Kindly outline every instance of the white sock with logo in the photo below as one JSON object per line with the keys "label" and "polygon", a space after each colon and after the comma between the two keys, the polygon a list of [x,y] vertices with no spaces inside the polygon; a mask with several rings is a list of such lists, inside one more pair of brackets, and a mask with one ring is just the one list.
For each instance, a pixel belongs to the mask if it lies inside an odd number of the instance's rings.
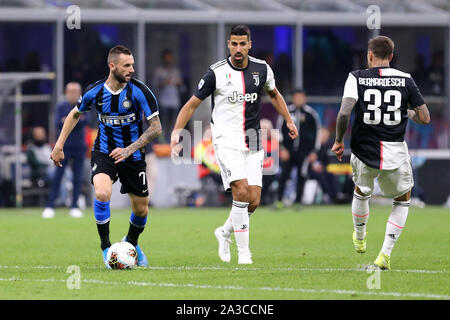
{"label": "white sock with logo", "polygon": [[249,224],[248,207],[249,203],[236,201],[233,200],[232,210],[230,215],[231,217],[236,243],[238,248],[238,252],[243,252],[241,251],[249,250]]}
{"label": "white sock with logo", "polygon": [[354,229],[356,233],[356,238],[360,240],[364,239],[366,235],[366,226],[368,221],[369,215],[369,202],[370,196],[361,196],[355,192],[353,196],[352,207],[352,213],[353,219]]}
{"label": "white sock with logo", "polygon": [[392,250],[404,227],[407,219],[409,209],[410,201],[394,201],[393,203],[392,210],[387,223],[386,228],[385,238],[381,252],[389,256],[391,255]]}

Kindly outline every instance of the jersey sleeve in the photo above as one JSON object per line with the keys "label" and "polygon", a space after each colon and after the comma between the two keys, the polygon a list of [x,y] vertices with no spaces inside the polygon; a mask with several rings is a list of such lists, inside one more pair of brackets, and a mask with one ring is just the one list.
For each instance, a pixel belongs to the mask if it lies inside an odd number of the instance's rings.
{"label": "jersey sleeve", "polygon": [[155,116],[159,115],[159,106],[156,98],[152,91],[144,84],[139,81],[137,86],[138,90],[133,90],[133,93],[140,106],[143,113],[146,119],[149,120]]}
{"label": "jersey sleeve", "polygon": [[214,72],[210,69],[209,69],[199,82],[197,87],[193,95],[202,100],[203,100],[213,93],[215,89],[216,85],[216,81]]}
{"label": "jersey sleeve", "polygon": [[411,77],[407,83],[408,95],[408,99],[409,107],[412,109],[421,105],[425,104],[423,97],[418,87],[412,77]]}
{"label": "jersey sleeve", "polygon": [[94,101],[94,97],[90,94],[90,91],[88,91],[81,96],[80,97],[76,105],[78,112],[83,113],[90,111],[91,106],[92,106]]}
{"label": "jersey sleeve", "polygon": [[275,80],[273,71],[271,67],[267,64],[266,63],[267,69],[267,74],[266,81],[264,85],[264,89],[267,91],[271,91],[275,89]]}
{"label": "jersey sleeve", "polygon": [[357,102],[358,100],[358,95],[357,80],[355,76],[351,73],[349,73],[348,77],[345,84],[344,89],[343,98],[347,97],[354,98]]}

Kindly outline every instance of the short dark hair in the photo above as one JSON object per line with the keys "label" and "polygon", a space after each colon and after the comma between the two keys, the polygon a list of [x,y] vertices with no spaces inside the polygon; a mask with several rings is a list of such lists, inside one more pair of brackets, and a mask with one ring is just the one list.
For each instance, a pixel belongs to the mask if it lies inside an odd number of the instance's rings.
{"label": "short dark hair", "polygon": [[292,94],[301,93],[306,94],[306,92],[304,88],[302,87],[298,87],[294,89],[292,93]]}
{"label": "short dark hair", "polygon": [[371,51],[377,58],[382,59],[389,59],[390,57],[393,53],[394,49],[394,43],[389,37],[383,36],[377,36],[377,37],[370,39],[368,43],[368,51]]}
{"label": "short dark hair", "polygon": [[246,35],[250,41],[251,34],[249,29],[248,26],[244,25],[236,25],[232,27],[230,33],[230,38],[231,36],[231,35],[244,36]]}
{"label": "short dark hair", "polygon": [[122,45],[118,45],[110,49],[107,60],[109,64],[115,55],[125,54],[126,55],[132,55],[132,54],[131,50],[126,47]]}
{"label": "short dark hair", "polygon": [[163,49],[161,53],[161,57],[165,57],[167,55],[173,55],[173,50],[169,48],[164,48],[166,49]]}

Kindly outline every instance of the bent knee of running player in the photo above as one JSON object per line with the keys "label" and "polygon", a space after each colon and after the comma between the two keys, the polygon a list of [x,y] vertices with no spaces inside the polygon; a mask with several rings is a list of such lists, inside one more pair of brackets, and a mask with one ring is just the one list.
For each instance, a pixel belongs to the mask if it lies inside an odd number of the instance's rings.
{"label": "bent knee of running player", "polygon": [[409,191],[402,195],[396,198],[393,199],[396,201],[409,201],[411,197],[411,190],[409,190]]}
{"label": "bent knee of running player", "polygon": [[261,196],[261,187],[257,186],[249,186],[249,205],[248,210],[249,214],[251,214],[257,209],[260,204]]}
{"label": "bent knee of running player", "polygon": [[370,192],[369,194],[367,194],[363,193],[358,186],[355,186],[354,192],[359,195],[365,197],[371,196]]}
{"label": "bent knee of running player", "polygon": [[97,174],[93,177],[93,181],[95,193],[95,198],[99,201],[103,202],[107,202],[110,201],[112,193],[112,181],[108,174],[100,173],[98,174]]}
{"label": "bent knee of running player", "polygon": [[250,197],[249,188],[248,184],[247,179],[243,179],[231,182],[231,186],[233,198],[233,200],[242,202],[246,202],[249,203]]}

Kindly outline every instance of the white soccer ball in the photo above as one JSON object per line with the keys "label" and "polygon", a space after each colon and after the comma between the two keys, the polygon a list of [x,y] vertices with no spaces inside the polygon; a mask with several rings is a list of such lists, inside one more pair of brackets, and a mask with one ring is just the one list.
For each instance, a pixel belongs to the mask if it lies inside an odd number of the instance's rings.
{"label": "white soccer ball", "polygon": [[108,250],[107,255],[107,262],[112,269],[131,269],[135,267],[137,263],[137,254],[136,250],[134,246],[128,242],[124,241],[114,243]]}

